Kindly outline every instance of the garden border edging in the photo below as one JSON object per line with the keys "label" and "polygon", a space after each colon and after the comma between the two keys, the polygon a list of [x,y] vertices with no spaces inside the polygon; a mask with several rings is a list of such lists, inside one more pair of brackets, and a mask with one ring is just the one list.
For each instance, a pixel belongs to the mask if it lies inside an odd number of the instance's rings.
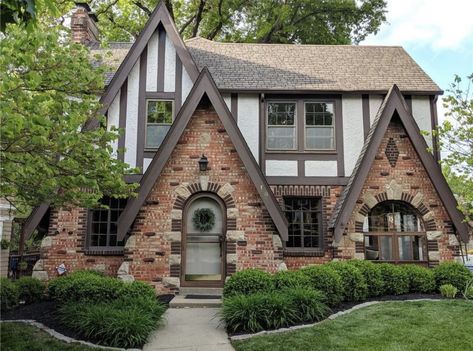
{"label": "garden border edging", "polygon": [[424,298],[422,299],[398,300],[388,300],[372,301],[366,302],[356,305],[349,309],[332,314],[323,320],[315,323],[299,325],[294,326],[285,328],[281,328],[273,330],[264,330],[256,333],[231,336],[228,337],[232,341],[245,340],[253,337],[271,334],[275,334],[303,329],[312,327],[320,324],[328,320],[332,320],[344,315],[348,314],[359,309],[382,303],[389,302],[405,302],[428,301],[443,301],[446,299],[434,299]]}
{"label": "garden border edging", "polygon": [[1,320],[0,323],[22,323],[34,326],[41,330],[45,331],[47,333],[58,340],[68,343],[68,344],[73,343],[78,343],[87,346],[106,350],[125,351],[141,351],[141,349],[134,348],[132,349],[128,349],[112,347],[104,346],[81,340],[79,340],[69,337],[58,332],[35,320],[26,319],[22,320]]}

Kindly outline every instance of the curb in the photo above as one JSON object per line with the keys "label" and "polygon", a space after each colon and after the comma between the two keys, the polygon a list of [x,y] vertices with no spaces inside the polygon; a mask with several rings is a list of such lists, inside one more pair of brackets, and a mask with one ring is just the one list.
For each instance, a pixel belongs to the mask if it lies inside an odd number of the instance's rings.
{"label": "curb", "polygon": [[47,333],[51,336],[61,341],[65,342],[69,344],[72,343],[76,343],[95,348],[107,350],[126,351],[141,351],[141,349],[129,349],[110,347],[99,345],[89,342],[72,338],[64,335],[48,327],[41,323],[34,320],[1,320],[0,323],[22,323],[34,326],[41,330],[45,331]]}
{"label": "curb", "polygon": [[230,341],[234,341],[243,340],[258,336],[273,334],[277,334],[302,329],[310,328],[320,324],[329,320],[333,320],[339,317],[350,313],[359,309],[382,303],[389,302],[405,302],[428,301],[446,301],[443,299],[431,299],[426,298],[422,299],[402,300],[394,300],[372,301],[359,304],[354,306],[350,309],[338,312],[329,316],[325,319],[321,321],[310,324],[306,324],[266,331],[266,330],[251,334],[245,334],[233,336],[229,336]]}

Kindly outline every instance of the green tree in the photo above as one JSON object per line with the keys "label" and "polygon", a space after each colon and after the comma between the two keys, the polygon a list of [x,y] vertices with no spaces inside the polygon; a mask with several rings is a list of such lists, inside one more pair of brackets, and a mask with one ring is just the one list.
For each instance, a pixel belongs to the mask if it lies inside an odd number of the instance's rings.
{"label": "green tree", "polygon": [[447,111],[444,115],[448,118],[437,130],[441,150],[444,154],[441,163],[447,180],[454,193],[456,194],[460,208],[470,221],[473,219],[473,99],[470,88],[473,82],[473,74],[467,77],[469,83],[465,91],[462,85],[462,80],[459,76],[455,76],[454,81],[448,91],[448,95],[443,99],[443,104]]}
{"label": "green tree", "polygon": [[[56,16],[60,13],[56,2],[52,0],[0,0],[0,31],[4,32],[8,24],[15,24],[23,26],[30,30],[36,26],[39,12],[46,11]],[[62,1],[67,3],[67,0]]]}
{"label": "green tree", "polygon": [[[166,4],[176,23],[178,29],[185,39],[197,36],[220,41],[232,41],[274,43],[346,44],[359,43],[369,34],[377,32],[381,24],[385,22],[386,4],[385,0],[261,0],[256,1],[248,0],[166,0]],[[96,0],[91,3],[99,18],[99,25],[105,41],[127,41],[138,35],[159,0]]]}
{"label": "green tree", "polygon": [[83,128],[89,120],[97,119],[103,123],[98,96],[103,91],[103,71],[92,66],[88,50],[84,46],[71,43],[61,27],[49,26],[29,33],[19,26],[9,25],[6,30],[0,50],[0,196],[6,198],[16,207],[21,209],[47,201],[57,206],[74,205],[87,207],[95,205],[103,195],[118,196],[129,196],[135,187],[124,182],[123,175],[132,172],[127,165],[113,157],[111,143],[119,137],[119,131],[102,128],[89,129]]}

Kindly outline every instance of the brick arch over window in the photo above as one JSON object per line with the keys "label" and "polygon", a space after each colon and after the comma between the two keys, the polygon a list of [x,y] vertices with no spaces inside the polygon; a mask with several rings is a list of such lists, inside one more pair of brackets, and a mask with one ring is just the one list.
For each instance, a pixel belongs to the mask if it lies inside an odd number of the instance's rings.
{"label": "brick arch over window", "polygon": [[377,192],[368,191],[359,198],[358,202],[357,209],[354,213],[355,227],[355,233],[349,233],[350,240],[355,242],[355,250],[357,258],[363,258],[364,250],[364,238],[363,225],[371,209],[380,203],[387,201],[401,201],[411,205],[419,214],[424,226],[424,230],[426,231],[429,266],[433,266],[438,265],[440,259],[439,246],[439,241],[442,237],[444,233],[439,225],[436,221],[434,212],[428,209],[424,202],[424,196],[420,191],[413,194],[402,191],[402,186],[398,184],[393,180],[390,184],[386,186],[386,190]]}

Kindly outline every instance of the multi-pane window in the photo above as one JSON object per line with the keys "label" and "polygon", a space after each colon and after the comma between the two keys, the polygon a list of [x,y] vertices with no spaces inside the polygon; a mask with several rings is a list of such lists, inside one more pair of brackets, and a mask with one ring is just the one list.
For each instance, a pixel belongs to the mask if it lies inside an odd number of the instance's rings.
{"label": "multi-pane window", "polygon": [[407,204],[400,201],[387,201],[379,204],[372,209],[369,214],[364,228],[365,234],[365,255],[367,260],[400,262],[401,261],[427,261],[427,242],[421,219],[417,214],[414,208]]}
{"label": "multi-pane window", "polygon": [[296,102],[268,102],[267,127],[267,149],[280,150],[293,150],[297,147],[296,136]]}
{"label": "multi-pane window", "polygon": [[104,197],[101,201],[102,207],[97,208],[90,211],[89,230],[89,238],[88,245],[89,249],[116,249],[123,245],[123,242],[117,240],[117,224],[119,216],[124,209],[126,205],[127,200],[114,198]]}
{"label": "multi-pane window", "polygon": [[289,197],[284,199],[284,211],[289,224],[288,229],[288,240],[286,243],[286,248],[293,248],[318,249],[322,248],[322,222],[321,199],[312,197],[308,198],[296,197]]}
{"label": "multi-pane window", "polygon": [[305,148],[311,150],[331,150],[335,149],[334,108],[333,103],[311,102],[305,102]]}
{"label": "multi-pane window", "polygon": [[172,124],[173,110],[173,101],[157,100],[147,100],[147,113],[146,136],[146,142],[145,147],[153,149],[159,147],[163,141]]}

